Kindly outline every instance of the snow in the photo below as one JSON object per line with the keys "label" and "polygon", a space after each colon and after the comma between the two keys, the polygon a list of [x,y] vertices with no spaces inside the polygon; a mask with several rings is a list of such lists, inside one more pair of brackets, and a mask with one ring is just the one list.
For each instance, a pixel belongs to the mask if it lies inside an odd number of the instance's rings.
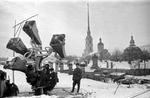
{"label": "snow", "polygon": [[[135,98],[133,97],[140,98],[150,98],[150,90],[150,86],[148,87],[149,84],[145,85],[134,84],[129,88],[128,89],[128,85],[122,85],[124,84],[119,85],[118,89],[117,90],[115,94],[116,87],[117,89],[118,84],[112,82],[111,80],[106,83],[100,81],[96,81],[91,79],[83,78],[81,81],[80,93],[82,93],[86,95],[86,98]],[[66,94],[65,97],[66,98],[70,98],[74,96],[60,91],[59,90],[65,89],[69,91],[67,92],[71,91],[72,85],[72,75],[70,75],[63,73],[59,73],[58,71],[58,75],[59,81],[55,88],[52,92],[52,93],[55,92],[55,95],[49,95],[51,96],[46,95],[36,96],[32,95],[28,96],[18,96],[18,97],[27,98],[25,97],[32,98],[60,98],[62,97],[61,94]],[[26,81],[26,77],[24,73],[16,71],[15,72],[15,82],[19,88],[20,92],[32,92],[31,87]],[[7,76],[8,74],[12,83],[12,71],[7,69],[8,70],[6,70],[2,68],[4,66],[0,66],[0,70],[7,72]],[[116,62],[115,65],[115,66],[119,66],[119,68],[123,68],[124,65],[127,69],[127,63],[125,62],[120,63]],[[146,75],[148,76],[137,76],[133,78],[135,78],[150,79],[150,75]],[[101,65],[103,67],[105,67],[105,62],[102,62]],[[91,66],[90,63],[88,68],[87,66],[87,69]],[[67,69],[67,65],[66,64],[65,69]],[[73,68],[75,68],[74,65]],[[18,98],[17,97],[13,97],[16,98]],[[147,91],[148,89],[149,91]],[[78,98],[80,98],[79,96]],[[128,67],[129,69],[129,66]]]}
{"label": "snow", "polygon": [[148,76],[134,76],[134,78],[141,79],[146,79],[150,80],[150,75],[146,75]]}
{"label": "snow", "polygon": [[[95,92],[95,94],[94,94],[96,97],[97,98],[100,96],[102,98],[128,98],[133,95],[137,93],[138,92],[140,92],[146,90],[146,88],[144,85],[138,86],[140,85],[132,85],[131,88],[127,88],[128,86],[129,85],[125,85],[121,84],[118,89],[115,95],[114,93],[117,87],[117,84],[111,82],[109,83],[105,83],[101,82],[88,79],[82,79],[82,85],[83,89],[85,89],[89,91],[90,92]],[[128,94],[125,94],[126,93]]]}

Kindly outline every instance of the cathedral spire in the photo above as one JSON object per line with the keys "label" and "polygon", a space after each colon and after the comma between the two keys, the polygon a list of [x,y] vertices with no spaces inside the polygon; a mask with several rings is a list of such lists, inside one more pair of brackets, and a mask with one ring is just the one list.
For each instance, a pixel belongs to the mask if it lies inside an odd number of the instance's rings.
{"label": "cathedral spire", "polygon": [[89,14],[89,2],[87,2],[87,27],[88,25],[87,31],[87,35],[85,41],[86,41],[85,46],[85,47],[84,51],[83,56],[87,56],[89,53],[93,52],[93,39],[91,35],[90,26],[90,21],[89,17],[90,19]]}
{"label": "cathedral spire", "polygon": [[89,12],[89,2],[87,2],[87,19],[88,25],[88,29],[87,33],[90,34],[90,25]]}

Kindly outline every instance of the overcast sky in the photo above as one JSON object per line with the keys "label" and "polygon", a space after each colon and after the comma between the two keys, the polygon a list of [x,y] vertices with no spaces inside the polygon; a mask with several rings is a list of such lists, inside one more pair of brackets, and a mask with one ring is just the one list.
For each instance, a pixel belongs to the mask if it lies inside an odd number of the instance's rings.
{"label": "overcast sky", "polygon": [[[51,1],[47,0],[41,1],[36,0],[32,1],[27,0],[23,1],[17,0],[13,2],[9,0],[7,1],[1,0],[0,3],[0,51],[1,57],[7,57],[12,55],[12,51],[7,49],[6,50],[6,45],[11,37],[13,37],[13,26],[16,20],[17,23],[35,14],[40,14],[36,17],[32,18],[32,20],[36,20],[40,36],[42,41],[43,47],[49,46],[50,41],[53,34],[66,34],[66,44],[65,46],[67,55],[76,55],[81,56],[85,47],[85,40],[87,32],[87,6],[85,0],[81,0],[75,1],[77,0],[69,1],[70,0],[60,1],[61,0]],[[105,2],[102,0],[99,1],[95,0],[94,2],[90,2],[90,18],[91,34],[93,38],[94,51],[97,51],[97,45],[101,36],[105,48],[111,51],[116,48],[122,50],[129,46],[129,42],[132,34],[134,36],[135,44],[139,46],[150,44],[150,23],[149,19],[150,15],[150,2],[146,1],[142,2],[133,0],[130,2],[126,0],[112,0],[113,1],[105,0],[109,2]],[[22,30],[19,36],[23,41],[27,47],[31,47],[29,43],[30,39]],[[121,3],[120,1],[125,1]]]}

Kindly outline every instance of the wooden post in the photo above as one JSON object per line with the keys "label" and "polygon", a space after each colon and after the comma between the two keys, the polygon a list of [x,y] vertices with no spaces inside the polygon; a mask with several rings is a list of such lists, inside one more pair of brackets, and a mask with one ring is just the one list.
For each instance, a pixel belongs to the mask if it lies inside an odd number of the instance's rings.
{"label": "wooden post", "polygon": [[60,72],[63,72],[64,68],[64,64],[62,63],[60,63]]}
{"label": "wooden post", "polygon": [[57,61],[55,64],[55,72],[58,72],[59,63]]}
{"label": "wooden post", "polygon": [[68,64],[69,70],[68,74],[69,73],[71,76],[73,69],[72,67],[73,67],[72,63],[70,63]]}
{"label": "wooden post", "polygon": [[[15,83],[14,70],[12,71],[13,83]],[[15,37],[16,27],[14,27],[14,39]],[[13,57],[15,57],[15,51],[13,51]],[[16,19],[15,21],[15,26],[16,24]]]}

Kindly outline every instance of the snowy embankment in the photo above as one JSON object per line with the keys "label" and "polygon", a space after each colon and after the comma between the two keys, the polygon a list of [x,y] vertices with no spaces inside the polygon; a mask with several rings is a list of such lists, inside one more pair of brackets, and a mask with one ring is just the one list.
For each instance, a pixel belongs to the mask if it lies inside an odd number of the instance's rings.
{"label": "snowy embankment", "polygon": [[[81,86],[80,93],[86,95],[86,98],[150,98],[150,91],[145,92],[146,90],[150,90],[150,86],[144,85],[133,84],[129,89],[128,86],[129,85],[122,85],[124,84],[119,85],[118,90],[117,88],[116,94],[114,94],[116,89],[118,85],[116,83],[112,83],[110,80],[108,83],[100,82],[102,81],[97,81],[89,79],[83,78],[81,81]],[[50,92],[50,96],[46,95],[37,96],[33,96],[33,94],[29,95],[30,94],[28,93],[28,95],[18,96],[19,97],[29,97],[36,98],[34,97],[45,98],[70,98],[75,96],[68,94],[70,93],[67,93],[71,91],[72,85],[72,75],[65,74],[63,73],[59,73],[58,71],[59,82],[56,86],[55,89]],[[26,81],[26,77],[24,73],[16,71],[15,72],[15,82],[19,88],[19,89],[21,93],[23,92],[32,92],[31,87]],[[3,70],[8,73],[6,74],[9,75],[11,81],[12,83],[12,71],[10,70],[6,70],[1,67],[3,66],[0,66],[0,70]],[[137,78],[145,78],[150,79],[150,76],[144,76],[140,77]],[[83,97],[79,97],[77,98],[81,98]],[[67,92],[65,92],[66,90]]]}
{"label": "snowy embankment", "polygon": [[[81,86],[80,93],[86,94],[87,96],[85,97],[90,98],[131,98],[137,95],[140,95],[135,98],[150,98],[150,91],[143,94],[140,94],[143,92],[149,89],[144,85],[136,85],[138,84],[131,85],[131,88],[128,88],[128,85],[125,85],[121,84],[117,90],[116,94],[114,94],[115,91],[118,85],[116,83],[112,83],[111,81],[108,83],[101,82],[99,81],[95,81],[90,79],[85,79],[84,77],[81,81]],[[58,98],[62,97],[62,96],[66,98],[70,98],[74,96],[70,95],[69,96],[67,92],[64,93],[58,90],[66,89],[69,93],[71,91],[72,83],[72,75],[70,75],[62,73],[58,73],[59,81],[59,82],[55,88],[52,92],[53,94],[50,96],[44,95],[38,96],[43,98],[47,97],[52,98]],[[34,97],[36,96],[31,96]],[[25,86],[24,88],[26,88]]]}

